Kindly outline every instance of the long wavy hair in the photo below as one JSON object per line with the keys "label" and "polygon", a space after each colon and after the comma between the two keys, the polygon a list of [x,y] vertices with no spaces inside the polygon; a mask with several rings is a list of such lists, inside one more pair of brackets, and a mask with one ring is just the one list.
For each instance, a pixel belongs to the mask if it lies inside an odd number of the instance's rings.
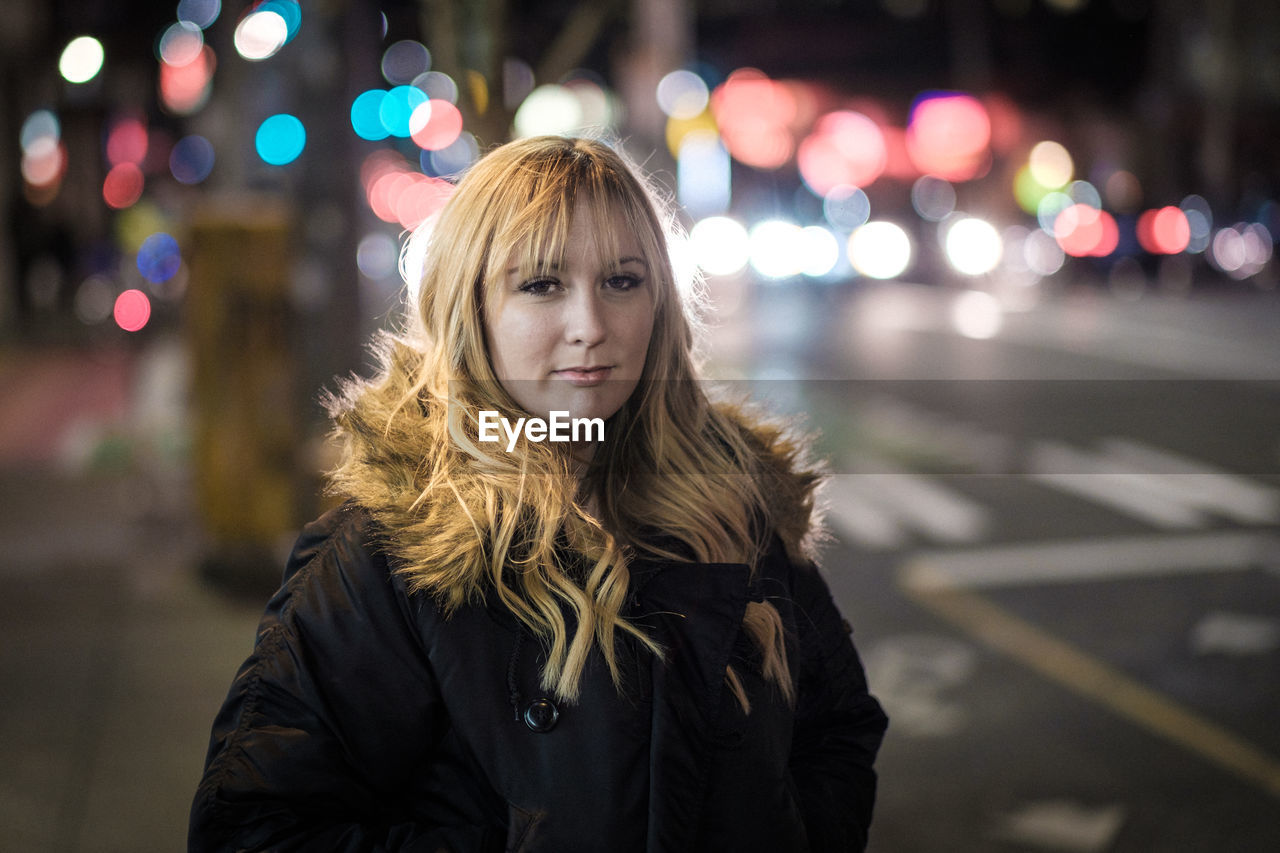
{"label": "long wavy hair", "polygon": [[[810,537],[816,472],[803,463],[803,444],[739,408],[712,403],[698,377],[694,359],[698,288],[678,286],[667,244],[676,225],[657,195],[624,157],[601,141],[540,136],[499,146],[470,168],[437,218],[411,235],[424,261],[400,332],[383,335],[376,348],[381,370],[374,380],[350,383],[329,403],[345,446],[343,462],[331,475],[335,490],[369,507],[389,534],[409,589],[432,594],[448,611],[470,601],[495,597],[546,647],[542,686],[568,702],[578,698],[580,678],[593,647],[599,649],[616,684],[622,685],[614,638],[625,633],[659,656],[665,652],[643,630],[621,615],[629,584],[629,563],[636,555],[668,560],[754,564],[776,532],[797,556]],[[478,411],[495,410],[512,419],[524,413],[494,374],[485,339],[484,310],[514,257],[524,273],[562,253],[576,205],[589,204],[604,233],[594,235],[602,258],[615,258],[620,236],[607,223],[620,222],[645,256],[654,293],[654,323],[641,379],[621,409],[610,420],[585,476],[563,446],[520,439],[513,453],[478,441]],[[781,620],[768,600],[748,603],[743,625],[761,653],[762,673],[790,702],[793,690]],[[745,710],[751,708],[738,675],[730,667],[725,678]]]}

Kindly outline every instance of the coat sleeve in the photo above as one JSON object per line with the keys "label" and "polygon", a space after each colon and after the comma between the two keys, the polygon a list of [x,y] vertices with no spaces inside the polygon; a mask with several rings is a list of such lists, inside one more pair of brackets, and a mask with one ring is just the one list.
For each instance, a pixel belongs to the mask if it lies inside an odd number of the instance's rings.
{"label": "coat sleeve", "polygon": [[427,658],[415,632],[406,596],[396,588],[384,558],[364,543],[362,514],[347,506],[333,512],[305,530],[290,560],[285,583],[266,608],[253,653],[242,667],[215,722],[204,773],[193,804],[189,829],[189,851],[472,851],[501,849],[503,838],[475,823],[430,822],[406,785],[423,766],[448,725]]}
{"label": "coat sleeve", "polygon": [[795,724],[790,765],[812,851],[860,851],[865,848],[875,797],[877,779],[873,764],[889,721],[876,700],[869,692],[865,672],[852,641],[851,631],[833,601],[829,589],[813,565],[803,565],[795,568],[793,591],[798,637],[799,664]]}

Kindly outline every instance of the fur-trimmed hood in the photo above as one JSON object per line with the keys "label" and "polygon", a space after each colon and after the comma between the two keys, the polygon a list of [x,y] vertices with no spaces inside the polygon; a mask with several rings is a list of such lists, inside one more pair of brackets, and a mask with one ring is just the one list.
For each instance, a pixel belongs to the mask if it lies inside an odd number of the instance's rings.
{"label": "fur-trimmed hood", "polygon": [[[330,492],[367,508],[388,536],[383,544],[407,566],[424,566],[484,552],[483,532],[448,491],[453,487],[447,472],[450,465],[473,464],[450,439],[440,420],[447,416],[421,402],[420,390],[415,384],[423,357],[412,345],[389,336],[378,344],[384,371],[374,380],[348,382],[326,401],[335,424],[333,437],[341,446],[342,462],[330,475]],[[825,535],[816,493],[825,474],[809,457],[810,440],[791,427],[761,415],[742,403],[715,403],[714,407],[737,430],[758,460],[759,490],[768,499],[773,528],[793,561],[812,561]]]}

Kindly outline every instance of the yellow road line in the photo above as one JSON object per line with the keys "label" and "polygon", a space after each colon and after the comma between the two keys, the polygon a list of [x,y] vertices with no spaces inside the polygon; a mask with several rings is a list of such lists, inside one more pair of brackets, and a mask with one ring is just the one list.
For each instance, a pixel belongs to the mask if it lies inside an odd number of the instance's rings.
{"label": "yellow road line", "polygon": [[979,595],[930,583],[911,582],[930,576],[926,566],[908,565],[899,572],[899,585],[910,598],[995,649],[1019,661],[1056,682],[1167,739],[1256,784],[1272,796],[1280,798],[1280,762],[1220,726],[1063,641],[1052,636]]}

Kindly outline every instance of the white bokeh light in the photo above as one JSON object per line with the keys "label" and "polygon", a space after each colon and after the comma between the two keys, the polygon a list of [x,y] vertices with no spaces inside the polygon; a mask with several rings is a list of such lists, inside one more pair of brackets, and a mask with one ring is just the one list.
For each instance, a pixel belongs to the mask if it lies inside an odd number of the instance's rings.
{"label": "white bokeh light", "polygon": [[895,223],[881,220],[869,222],[853,231],[848,242],[849,259],[854,269],[863,275],[878,279],[890,279],[901,275],[910,264],[913,253],[912,241],[905,231]]}
{"label": "white bokeh light", "polygon": [[797,225],[784,220],[766,220],[755,225],[749,232],[750,248],[749,264],[758,274],[767,278],[785,278],[801,273],[802,259],[800,250],[802,229]]}
{"label": "white bokeh light", "polygon": [[959,220],[947,228],[945,239],[945,250],[948,261],[957,271],[965,275],[976,276],[988,273],[999,264],[1003,251],[1002,239],[996,228],[986,221],[978,218],[967,217]]}
{"label": "white bokeh light", "polygon": [[265,60],[278,52],[288,39],[288,26],[284,18],[274,11],[267,10],[254,12],[245,17],[237,26],[234,35],[234,45],[238,54],[246,60],[255,61]]}
{"label": "white bokeh light", "polygon": [[547,84],[534,89],[518,108],[514,120],[516,135],[521,138],[547,134],[563,134],[572,132],[583,124],[583,109],[578,97],[566,87],[555,84]]}
{"label": "white bokeh light", "polygon": [[750,255],[750,242],[745,227],[735,220],[720,216],[712,216],[699,221],[690,229],[689,238],[695,263],[709,275],[733,275],[744,268]]}

